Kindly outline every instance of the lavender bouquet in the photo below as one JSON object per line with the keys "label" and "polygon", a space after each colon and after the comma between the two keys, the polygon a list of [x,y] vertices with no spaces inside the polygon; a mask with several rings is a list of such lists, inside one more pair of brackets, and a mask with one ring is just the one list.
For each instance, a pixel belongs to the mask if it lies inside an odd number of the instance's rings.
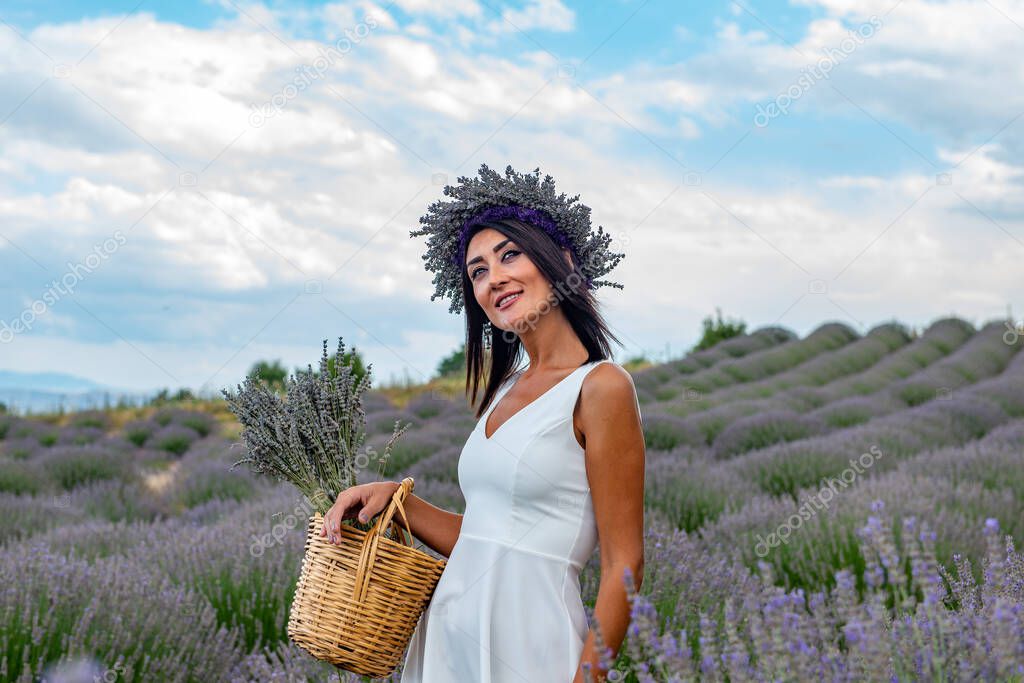
{"label": "lavender bouquet", "polygon": [[[318,374],[310,367],[286,378],[283,398],[260,380],[256,372],[250,373],[235,392],[221,390],[230,409],[242,426],[242,440],[248,455],[232,465],[230,469],[248,462],[253,472],[268,475],[295,485],[321,515],[327,512],[340,492],[356,484],[356,459],[365,438],[365,412],[362,406],[362,395],[369,386],[372,364],[367,365],[365,374],[359,379],[354,369],[354,355],[344,362],[344,343],[340,336],[334,364],[330,362],[325,339]],[[400,428],[396,419],[394,434],[385,446],[383,457],[386,462],[395,441],[410,425]]]}

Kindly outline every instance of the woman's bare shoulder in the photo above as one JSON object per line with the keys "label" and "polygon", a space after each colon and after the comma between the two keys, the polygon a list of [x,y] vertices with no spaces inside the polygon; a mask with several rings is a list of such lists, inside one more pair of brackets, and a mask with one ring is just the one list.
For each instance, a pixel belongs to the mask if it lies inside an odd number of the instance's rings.
{"label": "woman's bare shoulder", "polygon": [[610,403],[614,405],[619,403],[628,404],[634,404],[636,395],[635,388],[631,374],[619,364],[610,360],[600,364],[587,374],[583,382],[581,393],[584,403],[589,399],[593,402]]}

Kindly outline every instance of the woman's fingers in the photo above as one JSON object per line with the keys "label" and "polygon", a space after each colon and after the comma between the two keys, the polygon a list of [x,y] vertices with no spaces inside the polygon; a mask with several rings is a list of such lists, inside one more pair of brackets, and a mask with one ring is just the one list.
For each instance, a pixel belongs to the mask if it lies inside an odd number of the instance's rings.
{"label": "woman's fingers", "polygon": [[350,519],[356,519],[365,523],[386,508],[392,496],[388,486],[382,484],[378,487],[371,484],[365,484],[351,487],[340,493],[336,501],[324,516],[324,520],[320,535],[327,538],[330,543],[339,543],[341,536],[340,527],[343,520]]}
{"label": "woman's fingers", "polygon": [[324,516],[324,524],[320,536],[327,536],[329,543],[339,543],[341,538],[340,528],[342,520],[354,518],[355,505],[362,502],[361,497],[361,490],[359,486],[353,486],[340,493],[337,500]]}

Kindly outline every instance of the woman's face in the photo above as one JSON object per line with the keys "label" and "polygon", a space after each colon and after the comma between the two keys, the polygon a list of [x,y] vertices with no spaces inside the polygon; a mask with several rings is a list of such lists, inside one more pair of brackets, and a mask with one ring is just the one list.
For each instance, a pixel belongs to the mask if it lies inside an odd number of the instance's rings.
{"label": "woman's face", "polygon": [[550,283],[517,244],[500,232],[492,228],[484,228],[474,235],[467,246],[466,271],[472,285],[476,300],[494,326],[503,330],[518,331],[524,328],[527,320],[550,307],[550,299],[553,289]]}

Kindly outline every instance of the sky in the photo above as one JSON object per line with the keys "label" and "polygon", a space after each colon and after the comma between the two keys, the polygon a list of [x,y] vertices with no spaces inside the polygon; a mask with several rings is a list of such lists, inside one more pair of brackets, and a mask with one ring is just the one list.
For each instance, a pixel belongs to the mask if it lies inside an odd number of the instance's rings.
{"label": "sky", "polygon": [[951,314],[976,324],[1024,315],[1024,66],[1024,1],[809,0],[685,3],[650,0],[562,1],[243,2],[239,0],[84,2],[4,0],[0,22],[0,370],[64,372],[134,392],[185,386],[208,395],[235,384],[257,359],[281,359],[289,369],[317,361],[324,338],[333,350],[339,336],[372,364],[375,382],[424,381],[463,340],[464,325],[433,292],[432,275],[423,268],[418,218],[459,176],[475,176],[481,164],[553,175],[558,191],[578,195],[626,258],[607,276],[625,287],[596,290],[602,310],[622,344],[615,359],[679,357],[700,338],[701,321],[716,311],[753,329],[777,324],[804,336],[826,322],[842,322],[862,334],[893,319],[918,330]]}

